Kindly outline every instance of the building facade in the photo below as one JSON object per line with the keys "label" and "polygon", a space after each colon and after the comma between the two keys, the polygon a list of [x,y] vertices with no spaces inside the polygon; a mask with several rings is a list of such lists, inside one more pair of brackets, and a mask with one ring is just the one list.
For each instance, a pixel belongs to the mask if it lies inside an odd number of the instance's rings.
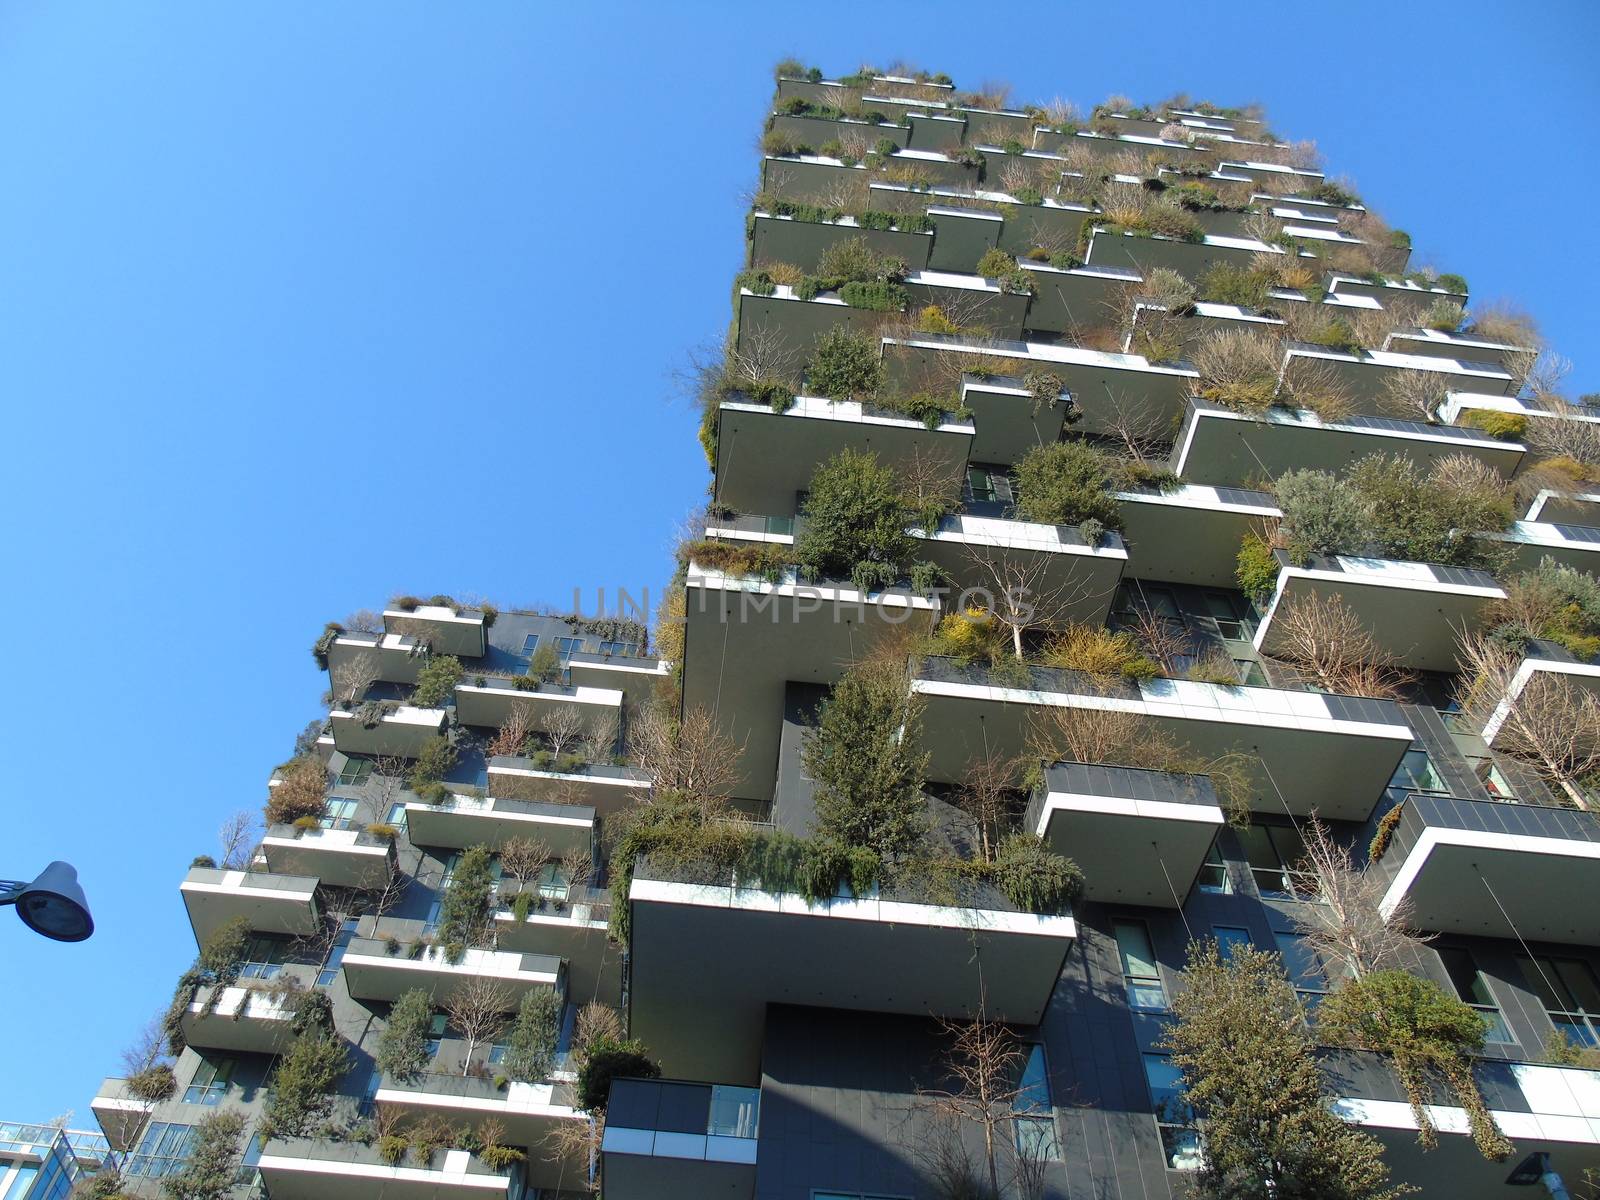
{"label": "building facade", "polygon": [[[330,709],[273,777],[265,836],[230,861],[197,863],[180,886],[202,959],[174,998],[170,1065],[103,1085],[93,1105],[132,1194],[192,1167],[210,1115],[236,1111],[234,1186],[289,1200],[368,1194],[785,1200],[880,1200],[986,1194],[991,1160],[1004,1196],[1180,1198],[1206,1154],[1206,1133],[1165,1043],[1192,944],[1276,952],[1315,1029],[1317,1007],[1351,972],[1318,947],[1319,880],[1305,845],[1323,830],[1384,921],[1421,931],[1403,965],[1483,1018],[1471,1070],[1513,1157],[1485,1159],[1454,1096],[1428,1096],[1438,1147],[1425,1151],[1407,1092],[1381,1053],[1345,1044],[1321,1053],[1333,1111],[1377,1137],[1395,1179],[1438,1197],[1498,1196],[1515,1162],[1540,1151],[1573,1183],[1600,1166],[1600,806],[1587,778],[1600,766],[1600,609],[1596,415],[1539,385],[1532,325],[1473,308],[1464,279],[1409,269],[1410,242],[1250,112],[1187,102],[1025,110],[933,77],[864,72],[840,79],[785,63],[769,117],[725,364],[707,377],[701,438],[714,478],[703,528],[684,545],[654,645],[641,625],[404,597],[317,640]],[[820,745],[844,710],[844,683],[899,671],[884,760],[914,766],[920,841],[852,843]],[[1003,1024],[1014,1053],[993,1155],[976,1120],[952,1120],[952,1038],[970,1022]],[[310,1037],[331,1036],[346,1058],[307,1118],[278,1067]],[[597,1061],[622,1047],[608,1097],[586,1094]]]}

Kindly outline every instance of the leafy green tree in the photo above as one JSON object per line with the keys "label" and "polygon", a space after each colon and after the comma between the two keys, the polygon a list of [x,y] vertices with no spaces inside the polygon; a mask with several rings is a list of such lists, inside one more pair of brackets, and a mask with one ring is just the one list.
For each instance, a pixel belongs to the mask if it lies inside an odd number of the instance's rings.
{"label": "leafy green tree", "polygon": [[419,671],[411,702],[415,706],[426,708],[436,708],[443,704],[452,694],[463,673],[463,668],[459,658],[447,655],[431,656]]}
{"label": "leafy green tree", "polygon": [[878,461],[876,454],[847,449],[816,467],[802,512],[805,522],[796,539],[796,556],[803,569],[814,578],[851,579],[860,563],[881,564],[897,577],[911,557],[914,544],[906,532],[910,517],[896,472]]}
{"label": "leafy green tree", "polygon": [[915,751],[920,742],[920,712],[910,695],[903,673],[891,665],[868,663],[850,669],[821,707],[818,723],[801,750],[806,771],[815,783],[814,832],[820,839],[871,851],[887,863],[907,853],[922,839],[929,827],[927,805],[921,790],[928,756]]}
{"label": "leafy green tree", "polygon": [[594,1114],[604,1114],[613,1080],[620,1077],[652,1079],[661,1076],[660,1068],[648,1055],[642,1042],[636,1039],[618,1041],[606,1035],[595,1039],[586,1047],[576,1081],[575,1106],[582,1111]]}
{"label": "leafy green tree", "polygon": [[241,1140],[245,1123],[243,1115],[235,1111],[219,1111],[204,1117],[196,1127],[196,1140],[189,1158],[181,1170],[163,1181],[163,1191],[170,1200],[221,1200],[232,1188],[241,1154]]}
{"label": "leafy green tree", "polygon": [[452,958],[458,958],[465,947],[481,942],[485,938],[491,916],[491,904],[494,882],[491,865],[492,856],[489,848],[481,845],[466,848],[457,864],[450,885],[444,890],[439,910],[439,936]]}
{"label": "leafy green tree", "polygon": [[431,1060],[427,1046],[433,1019],[433,1005],[428,993],[421,989],[411,989],[401,995],[393,1004],[386,1026],[379,1036],[375,1057],[376,1064],[382,1072],[400,1079],[409,1079],[425,1071]]}
{"label": "leafy green tree", "polygon": [[553,1068],[560,1024],[560,1003],[553,989],[533,988],[524,994],[510,1031],[503,1069],[509,1079],[525,1082],[536,1082],[547,1078]]}
{"label": "leafy green tree", "polygon": [[877,343],[863,334],[855,333],[840,325],[818,339],[811,361],[805,371],[809,391],[819,396],[835,400],[865,400],[875,395],[883,384],[883,371]]}
{"label": "leafy green tree", "polygon": [[1347,553],[1361,549],[1373,537],[1366,507],[1361,498],[1345,481],[1326,471],[1306,469],[1286,472],[1277,479],[1274,490],[1283,517],[1282,531],[1292,553],[1299,560],[1310,554]]}
{"label": "leafy green tree", "polygon": [[1277,955],[1236,946],[1224,960],[1215,942],[1191,945],[1184,983],[1172,1002],[1178,1020],[1166,1032],[1162,1044],[1183,1076],[1184,1098],[1204,1120],[1203,1166],[1194,1174],[1191,1194],[1199,1200],[1382,1200],[1408,1194],[1408,1188],[1390,1186],[1380,1144],[1364,1131],[1341,1120],[1329,1107],[1332,1100],[1313,1054],[1312,1041],[1298,1001]]}
{"label": "leafy green tree", "polygon": [[1111,493],[1113,482],[1112,465],[1100,451],[1083,442],[1058,442],[1031,449],[1017,465],[1018,510],[1026,520],[1045,524],[1077,525],[1089,520],[1097,521],[1106,529],[1121,530],[1121,510]]}
{"label": "leafy green tree", "polygon": [[312,1028],[296,1036],[280,1059],[273,1074],[262,1130],[270,1137],[302,1137],[311,1135],[315,1123],[329,1111],[333,1092],[338,1082],[349,1068],[350,1060],[344,1041],[330,1030]]}

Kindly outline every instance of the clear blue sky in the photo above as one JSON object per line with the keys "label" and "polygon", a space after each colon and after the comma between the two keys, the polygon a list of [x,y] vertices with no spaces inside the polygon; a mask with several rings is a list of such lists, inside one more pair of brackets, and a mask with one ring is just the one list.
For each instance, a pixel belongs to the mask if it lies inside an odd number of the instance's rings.
{"label": "clear blue sky", "polygon": [[574,587],[659,585],[675,525],[704,492],[692,412],[672,395],[671,371],[723,328],[772,61],[791,52],[834,73],[902,55],[968,85],[1003,76],[1025,101],[1061,95],[1087,106],[1116,90],[1147,101],[1181,88],[1226,104],[1261,99],[1280,133],[1311,138],[1431,260],[1468,278],[1478,296],[1517,296],[1578,365],[1577,390],[1600,390],[1600,362],[1581,357],[1596,328],[1593,119],[1600,110],[1600,8],[1592,4],[1339,4],[1320,23],[1280,4],[1170,5],[1036,4],[1023,21],[954,3],[830,7],[368,2],[99,4],[12,0],[0,7],[0,352],[10,641],[0,878],[67,856],[81,866],[100,926],[88,944],[60,947],[0,918],[0,1119],[43,1119],[87,1103],[138,1025],[164,1004],[194,949],[176,883],[227,811],[260,804],[269,767],[285,757],[324,687],[307,651],[323,622],[402,590],[564,603]]}

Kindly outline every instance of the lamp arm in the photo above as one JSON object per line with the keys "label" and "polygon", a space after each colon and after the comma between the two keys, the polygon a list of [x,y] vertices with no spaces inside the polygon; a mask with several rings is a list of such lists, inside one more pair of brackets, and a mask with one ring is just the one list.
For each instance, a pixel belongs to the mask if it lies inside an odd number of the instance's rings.
{"label": "lamp arm", "polygon": [[12,905],[16,903],[22,891],[27,885],[26,881],[0,880],[0,906]]}

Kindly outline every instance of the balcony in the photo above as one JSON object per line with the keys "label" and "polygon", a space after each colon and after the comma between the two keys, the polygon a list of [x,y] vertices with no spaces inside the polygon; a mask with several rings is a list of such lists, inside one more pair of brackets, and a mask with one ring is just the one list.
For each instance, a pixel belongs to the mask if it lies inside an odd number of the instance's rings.
{"label": "balcony", "polygon": [[564,965],[559,958],[471,947],[465,950],[458,961],[451,961],[442,946],[426,944],[423,922],[382,917],[377,923],[377,936],[352,938],[349,942],[342,965],[348,991],[356,999],[392,1001],[414,987],[427,991],[436,1004],[442,1004],[467,977],[487,977],[505,985],[513,1009],[525,992],[536,987],[564,987]]}
{"label": "balcony", "polygon": [[383,612],[385,633],[407,634],[426,644],[432,653],[467,658],[478,658],[486,653],[488,625],[485,612],[435,605],[420,605],[411,610],[388,609]]}
{"label": "balcony", "polygon": [[235,918],[243,918],[254,932],[305,935],[316,931],[321,925],[321,909],[316,896],[317,878],[197,867],[190,869],[180,888],[196,938],[201,946],[219,928]]}
{"label": "balcony", "polygon": [[1511,545],[1517,570],[1534,570],[1545,557],[1578,571],[1593,574],[1600,572],[1600,527],[1544,521],[1518,520],[1504,533],[1488,533],[1481,536]]}
{"label": "balcony", "polygon": [[931,334],[883,337],[885,368],[890,379],[913,390],[938,385],[942,361],[953,355],[977,355],[993,361],[1005,360],[1014,365],[1002,373],[1021,378],[1034,371],[1047,371],[1060,378],[1065,391],[1077,401],[1085,413],[1077,432],[1104,433],[1125,425],[1159,432],[1176,426],[1199,375],[1190,367],[1153,364],[1141,356],[1092,350],[1058,343],[997,341],[974,343],[960,337]]}
{"label": "balcony", "polygon": [[377,887],[388,879],[395,867],[394,841],[357,829],[304,829],[291,825],[274,825],[268,829],[261,846],[269,871],[285,875],[309,876],[328,886],[359,888]]}
{"label": "balcony", "polygon": [[1329,820],[1366,820],[1412,741],[1413,733],[1397,705],[1379,700],[1250,686],[1232,686],[1168,679],[1135,682],[1046,667],[1031,667],[1028,687],[996,682],[985,667],[962,665],[952,658],[925,657],[910,686],[924,700],[923,746],[930,754],[928,777],[944,783],[961,783],[976,760],[988,752],[1002,757],[1027,753],[1030,729],[1050,709],[1108,709],[1146,716],[1178,743],[1207,758],[1238,750],[1248,755],[1256,809],[1304,815],[1315,809]]}
{"label": "balcony", "polygon": [[1512,676],[1507,691],[1485,722],[1480,734],[1491,748],[1508,732],[1508,723],[1514,731],[1517,724],[1513,721],[1524,693],[1531,688],[1537,692],[1544,681],[1562,681],[1568,686],[1593,693],[1600,693],[1600,665],[1576,661],[1566,649],[1557,644],[1537,639],[1528,645],[1525,658]]}
{"label": "balcony", "polygon": [[560,1126],[589,1119],[571,1106],[570,1086],[561,1082],[528,1083],[510,1082],[502,1090],[485,1076],[427,1072],[407,1079],[384,1074],[373,1100],[380,1108],[401,1110],[406,1113],[438,1115],[452,1122],[473,1126],[490,1117],[505,1126],[504,1144],[528,1147],[530,1156],[522,1169],[529,1187],[581,1186],[587,1179],[587,1168],[581,1160],[561,1158],[549,1143]]}
{"label": "balcony", "polygon": [[910,137],[906,146],[915,150],[947,152],[958,148],[965,138],[967,123],[964,117],[939,111],[913,111],[906,111],[905,118],[910,128]]}
{"label": "balcony", "polygon": [[1139,272],[1128,268],[1099,265],[1073,268],[1059,267],[1023,258],[1018,264],[1033,280],[1034,294],[1027,321],[1029,330],[1042,334],[1066,335],[1073,341],[1083,332],[1109,325],[1108,311],[1118,292],[1143,281]]}
{"label": "balcony", "polygon": [[1433,329],[1419,328],[1392,332],[1386,339],[1383,349],[1410,355],[1450,358],[1488,364],[1509,372],[1517,357],[1531,352],[1529,348],[1453,334]]}
{"label": "balcony", "polygon": [[945,419],[930,429],[920,420],[850,402],[832,402],[821,398],[799,397],[787,411],[777,414],[767,405],[727,400],[719,409],[715,481],[717,502],[744,512],[793,512],[796,494],[809,488],[816,466],[847,448],[875,452],[882,463],[901,471],[923,461],[947,462],[953,474],[959,474],[967,462],[975,431],[972,422]]}
{"label": "balcony", "polygon": [[1340,422],[1326,422],[1309,411],[1274,408],[1259,417],[1242,414],[1194,397],[1176,440],[1171,468],[1189,482],[1234,487],[1260,476],[1275,478],[1287,470],[1306,468],[1341,473],[1357,460],[1373,453],[1402,455],[1417,463],[1424,473],[1445,456],[1465,453],[1511,478],[1522,462],[1527,449],[1519,443],[1502,441],[1468,428],[1359,415]]}
{"label": "balcony", "polygon": [[1554,1167],[1570,1182],[1600,1167],[1600,1072],[1578,1068],[1485,1059],[1476,1060],[1473,1073],[1493,1120],[1515,1148],[1504,1164],[1486,1160],[1471,1140],[1466,1110],[1453,1104],[1430,1103],[1429,1113],[1439,1132],[1438,1149],[1426,1152],[1417,1142],[1417,1128],[1407,1098],[1388,1064],[1375,1056],[1346,1051],[1323,1059],[1337,1097],[1333,1110],[1378,1139],[1395,1181],[1423,1182],[1426,1193],[1461,1200],[1499,1200],[1511,1193],[1505,1182],[1509,1172],[1532,1151],[1550,1152]]}
{"label": "balcony", "polygon": [[1225,819],[1213,787],[1207,777],[1062,761],[1046,767],[1043,787],[1034,792],[1023,826],[1046,840],[1054,850],[1085,867],[1085,900],[1181,908]]}
{"label": "balcony", "polygon": [[1292,565],[1286,552],[1276,551],[1281,568],[1273,595],[1253,640],[1256,650],[1273,656],[1281,647],[1281,621],[1274,621],[1284,606],[1307,602],[1310,597],[1337,597],[1374,635],[1378,647],[1398,665],[1411,670],[1454,672],[1459,637],[1482,628],[1485,607],[1507,595],[1492,576],[1482,570],[1345,555],[1313,556],[1305,567]]}
{"label": "balcony", "polygon": [[1247,159],[1225,161],[1219,167],[1220,172],[1230,175],[1247,177],[1262,184],[1278,195],[1293,195],[1302,190],[1313,188],[1325,179],[1323,172],[1297,168],[1282,164],[1259,162]]}
{"label": "balcony", "polygon": [[1591,424],[1600,423],[1600,410],[1573,404],[1548,410],[1538,404],[1522,400],[1513,395],[1507,395],[1460,391],[1450,393],[1439,407],[1438,419],[1448,425],[1461,426],[1472,412],[1504,413],[1522,417],[1530,423],[1541,421],[1566,420]]}
{"label": "balcony", "polygon": [[1239,545],[1246,533],[1281,513],[1270,494],[1239,488],[1187,484],[1170,491],[1145,490],[1116,493],[1123,520],[1122,536],[1129,548],[1128,574],[1143,580],[1191,583],[1197,586],[1234,588]]}
{"label": "balcony", "polygon": [[829,684],[838,681],[846,667],[904,629],[915,635],[930,630],[940,614],[937,599],[898,588],[865,594],[846,582],[803,582],[792,568],[776,582],[705,569],[692,561],[687,567],[685,645],[682,679],[684,711],[701,709],[713,716],[741,750],[736,798],[760,802],[770,799],[775,782],[785,687],[789,681]]}
{"label": "balcony", "polygon": [[[187,1044],[202,1049],[251,1053],[276,1054],[283,1050],[292,1036],[291,1024],[294,1014],[292,1005],[280,995],[273,995],[261,987],[227,986],[212,999],[213,987],[201,988],[182,1016],[181,1023]],[[315,980],[313,970],[304,982]]]}
{"label": "balcony", "polygon": [[602,1148],[605,1188],[617,1200],[700,1200],[711,1197],[748,1200],[754,1195],[760,1093],[758,1089],[665,1080],[618,1079],[612,1085]]}
{"label": "balcony", "polygon": [[[1194,280],[1215,266],[1249,267],[1259,255],[1284,256],[1290,252],[1248,236],[1206,235],[1197,242],[1125,232],[1101,226],[1096,229],[1089,242],[1085,256],[1086,265],[1136,271],[1142,276],[1155,269],[1172,270]],[[1307,256],[1307,262],[1315,263],[1317,259]]]}
{"label": "balcony", "polygon": [[908,294],[910,311],[914,313],[931,304],[948,313],[958,314],[962,324],[984,328],[992,336],[1003,338],[1021,337],[1030,302],[1029,296],[1006,291],[999,283],[975,274],[926,270],[906,276],[903,284]]}
{"label": "balcony", "polygon": [[521,1200],[523,1165],[496,1171],[465,1150],[437,1150],[422,1164],[411,1152],[395,1166],[385,1162],[376,1145],[320,1139],[270,1139],[265,1142],[257,1167],[274,1200],[342,1200],[369,1191],[391,1200]]}
{"label": "balcony", "polygon": [[[904,123],[880,123],[848,118],[834,118],[783,113],[773,113],[770,117],[770,130],[788,135],[794,145],[814,147],[854,134],[865,138],[870,146],[881,140],[889,140],[902,150],[911,143],[912,128]],[[870,110],[878,106],[866,105]]]}
{"label": "balcony", "polygon": [[338,679],[358,661],[376,658],[377,678],[385,682],[401,684],[414,684],[422,667],[427,661],[427,653],[414,635],[400,633],[346,633],[335,638],[328,652],[329,679]]}
{"label": "balcony", "polygon": [[566,812],[571,813],[573,805],[583,806],[607,816],[649,793],[652,785],[649,777],[637,768],[604,764],[584,764],[568,770],[556,770],[554,765],[541,767],[531,758],[516,756],[497,756],[490,759],[487,769],[489,789],[503,799],[497,807],[504,808],[504,799],[545,801],[567,806]]}
{"label": "balcony", "polygon": [[456,685],[455,694],[456,715],[461,724],[497,730],[519,709],[526,712],[533,728],[542,729],[557,713],[575,709],[589,721],[606,719],[608,714],[620,717],[623,695],[619,689],[542,683],[535,688],[519,687],[518,681],[533,682],[526,676],[469,676]]}
{"label": "balcony", "polygon": [[355,706],[332,709],[329,715],[334,747],[343,753],[414,758],[435,738],[442,735],[448,727],[448,713],[445,709],[425,708],[385,701],[369,702]]}
{"label": "balcony", "polygon": [[882,314],[874,310],[849,306],[836,292],[821,293],[810,299],[801,299],[789,285],[776,285],[771,295],[759,295],[746,288],[740,288],[737,300],[737,326],[740,352],[749,354],[753,345],[763,341],[767,344],[778,343],[794,354],[796,362],[803,363],[811,357],[816,344],[823,336],[841,327],[857,333],[868,333],[882,321]]}
{"label": "balcony", "polygon": [[[526,837],[546,843],[557,857],[569,849],[590,847],[594,834],[595,807],[577,803],[542,803],[529,800],[453,795],[440,805],[411,800],[406,803],[406,825],[411,842],[419,846],[459,848],[481,845],[496,849],[513,837]],[[496,783],[496,764],[530,763],[527,759],[497,757],[490,760],[490,786]],[[581,780],[585,776],[549,774],[556,780]]]}
{"label": "balcony", "polygon": [[510,904],[515,893],[510,886],[502,885],[495,914],[496,946],[503,950],[555,957],[565,962],[571,994],[617,1006],[621,1001],[621,953],[609,943],[607,930],[612,906],[608,890],[578,885],[530,889],[536,898],[526,918],[519,920]]}
{"label": "balcony", "polygon": [[997,580],[1028,580],[1028,589],[1050,612],[1040,614],[1044,624],[1061,625],[1072,622],[1103,624],[1129,556],[1118,534],[1106,533],[1097,545],[1090,546],[1076,528],[991,517],[958,514],[942,519],[932,533],[914,528],[919,553],[948,572],[956,592],[969,588],[997,592]]}
{"label": "balcony", "polygon": [[1465,390],[1488,395],[1514,393],[1519,383],[1507,371],[1494,365],[1434,356],[1397,353],[1383,350],[1353,352],[1292,342],[1285,356],[1285,371],[1294,371],[1296,362],[1303,361],[1330,373],[1331,385],[1344,389],[1358,410],[1369,415],[1384,415],[1386,383],[1408,373],[1421,373],[1442,390]]}
{"label": "balcony", "polygon": [[125,1151],[137,1142],[139,1134],[154,1105],[136,1097],[129,1091],[126,1079],[113,1077],[103,1080],[97,1089],[90,1106],[100,1128],[114,1151]]}
{"label": "balcony", "polygon": [[1545,522],[1557,524],[1600,526],[1600,493],[1586,492],[1567,492],[1543,489],[1532,500],[1524,518],[1530,522]]}
{"label": "balcony", "polygon": [[1052,403],[1039,403],[1020,376],[978,378],[963,374],[961,386],[961,405],[973,413],[974,435],[971,440],[970,460],[974,462],[1014,464],[1035,447],[1060,441],[1071,398],[1064,392]]}
{"label": "balcony", "polygon": [[649,698],[661,682],[672,678],[672,662],[656,658],[587,652],[574,652],[568,658],[568,679],[573,686],[615,690],[622,693],[624,706],[636,706]]}
{"label": "balcony", "polygon": [[[1022,912],[986,885],[960,907],[928,903],[912,879],[898,890],[855,897],[845,889],[833,899],[814,903],[795,893],[767,889],[763,882],[694,864],[665,868],[640,859],[631,886],[630,1031],[661,1055],[664,1072],[688,1078],[718,1078],[750,1083],[758,1079],[767,1004],[781,1003],[926,1016],[972,1017],[985,1002],[990,1018],[1032,1025],[1040,1019],[1077,932],[1072,916]],[[973,964],[977,953],[985,966],[981,979]]]}
{"label": "balcony", "polygon": [[1404,278],[1389,278],[1377,283],[1365,277],[1336,275],[1328,283],[1329,292],[1338,296],[1359,296],[1376,300],[1386,309],[1402,310],[1422,314],[1436,301],[1442,299],[1465,304],[1468,298],[1464,292],[1454,292],[1439,285],[1426,285]]}
{"label": "balcony", "polygon": [[770,263],[789,263],[807,272],[816,273],[822,256],[836,242],[861,237],[872,251],[882,256],[892,255],[902,259],[915,271],[927,267],[934,239],[932,232],[912,232],[898,229],[886,230],[862,228],[854,217],[842,217],[832,222],[812,222],[756,210],[752,218],[750,261],[755,267]]}

